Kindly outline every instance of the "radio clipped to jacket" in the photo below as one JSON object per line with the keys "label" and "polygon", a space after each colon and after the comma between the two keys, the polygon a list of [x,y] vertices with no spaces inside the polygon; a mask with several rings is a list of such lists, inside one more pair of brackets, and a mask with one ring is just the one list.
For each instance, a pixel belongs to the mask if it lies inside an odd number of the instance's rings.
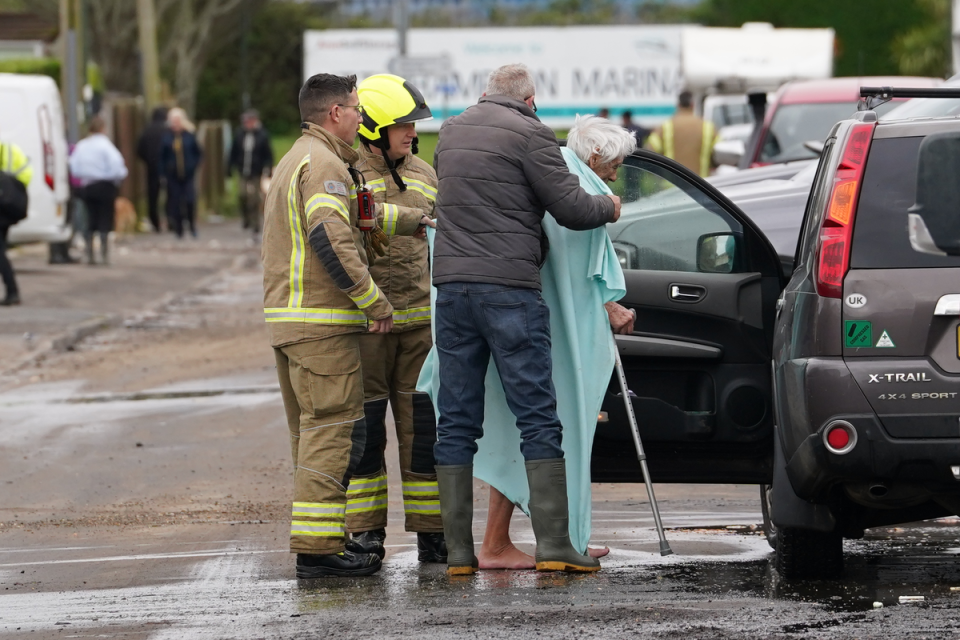
{"label": "radio clipped to jacket", "polygon": [[378,256],[384,256],[389,239],[377,223],[376,206],[372,193],[366,184],[362,173],[351,167],[350,172],[356,186],[356,197],[358,208],[358,220],[357,225],[363,234],[365,248],[368,259],[368,263],[372,264]]}
{"label": "radio clipped to jacket", "polygon": [[376,208],[372,193],[366,185],[357,187],[358,219],[358,227],[362,230],[369,231],[377,227],[376,212]]}

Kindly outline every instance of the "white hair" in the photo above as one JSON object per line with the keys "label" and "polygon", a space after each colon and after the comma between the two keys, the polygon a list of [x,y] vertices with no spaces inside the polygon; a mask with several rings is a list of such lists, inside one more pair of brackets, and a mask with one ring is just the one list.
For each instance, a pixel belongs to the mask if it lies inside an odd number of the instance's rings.
{"label": "white hair", "polygon": [[168,110],[167,121],[169,127],[175,119],[179,119],[184,129],[185,130],[192,133],[195,131],[195,126],[189,119],[185,110],[179,107],[175,107]]}
{"label": "white hair", "polygon": [[508,64],[500,67],[489,74],[485,91],[486,95],[502,95],[519,100],[525,100],[535,94],[535,84],[529,69],[523,64]]}
{"label": "white hair", "polygon": [[602,162],[606,163],[612,161],[621,160],[635,151],[637,147],[637,140],[631,132],[616,124],[604,118],[592,115],[576,116],[575,125],[570,129],[567,139],[567,145],[583,162],[587,163],[593,154],[597,154]]}

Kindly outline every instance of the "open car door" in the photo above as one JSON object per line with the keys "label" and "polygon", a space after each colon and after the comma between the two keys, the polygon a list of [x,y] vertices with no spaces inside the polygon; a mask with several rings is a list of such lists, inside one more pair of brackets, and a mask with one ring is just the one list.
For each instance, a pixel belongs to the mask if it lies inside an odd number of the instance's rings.
{"label": "open car door", "polygon": [[[675,162],[648,151],[639,151],[625,160],[613,189],[622,199],[622,216],[607,228],[625,273],[627,292],[621,303],[638,314],[632,336],[616,336],[630,390],[637,395],[632,400],[653,481],[668,482],[770,483],[772,474],[773,442],[771,352],[776,306],[784,281],[778,256],[766,238],[736,206],[694,173]],[[618,381],[615,375],[607,391],[595,439],[592,460],[593,482],[643,482]]]}

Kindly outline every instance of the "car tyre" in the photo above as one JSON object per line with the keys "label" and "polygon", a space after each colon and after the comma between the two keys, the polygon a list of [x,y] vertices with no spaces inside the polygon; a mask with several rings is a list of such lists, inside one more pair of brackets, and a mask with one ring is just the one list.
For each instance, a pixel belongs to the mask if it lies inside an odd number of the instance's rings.
{"label": "car tyre", "polygon": [[768,485],[760,484],[760,495],[762,518],[762,529],[771,548],[777,550],[778,529],[772,521],[770,516],[772,509],[772,485]]}
{"label": "car tyre", "polygon": [[777,529],[776,567],[781,576],[788,579],[815,579],[832,578],[838,576],[843,571],[843,538],[839,533],[816,531],[787,527]]}

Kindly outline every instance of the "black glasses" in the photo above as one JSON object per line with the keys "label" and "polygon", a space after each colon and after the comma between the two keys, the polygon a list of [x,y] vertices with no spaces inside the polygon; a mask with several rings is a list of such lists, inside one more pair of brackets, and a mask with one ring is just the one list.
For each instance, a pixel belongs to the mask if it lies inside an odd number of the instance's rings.
{"label": "black glasses", "polygon": [[[534,100],[531,100],[531,105],[530,105],[534,113],[538,112],[537,111],[537,107],[536,104]],[[532,98],[532,96],[531,96],[526,99],[528,99]]]}

